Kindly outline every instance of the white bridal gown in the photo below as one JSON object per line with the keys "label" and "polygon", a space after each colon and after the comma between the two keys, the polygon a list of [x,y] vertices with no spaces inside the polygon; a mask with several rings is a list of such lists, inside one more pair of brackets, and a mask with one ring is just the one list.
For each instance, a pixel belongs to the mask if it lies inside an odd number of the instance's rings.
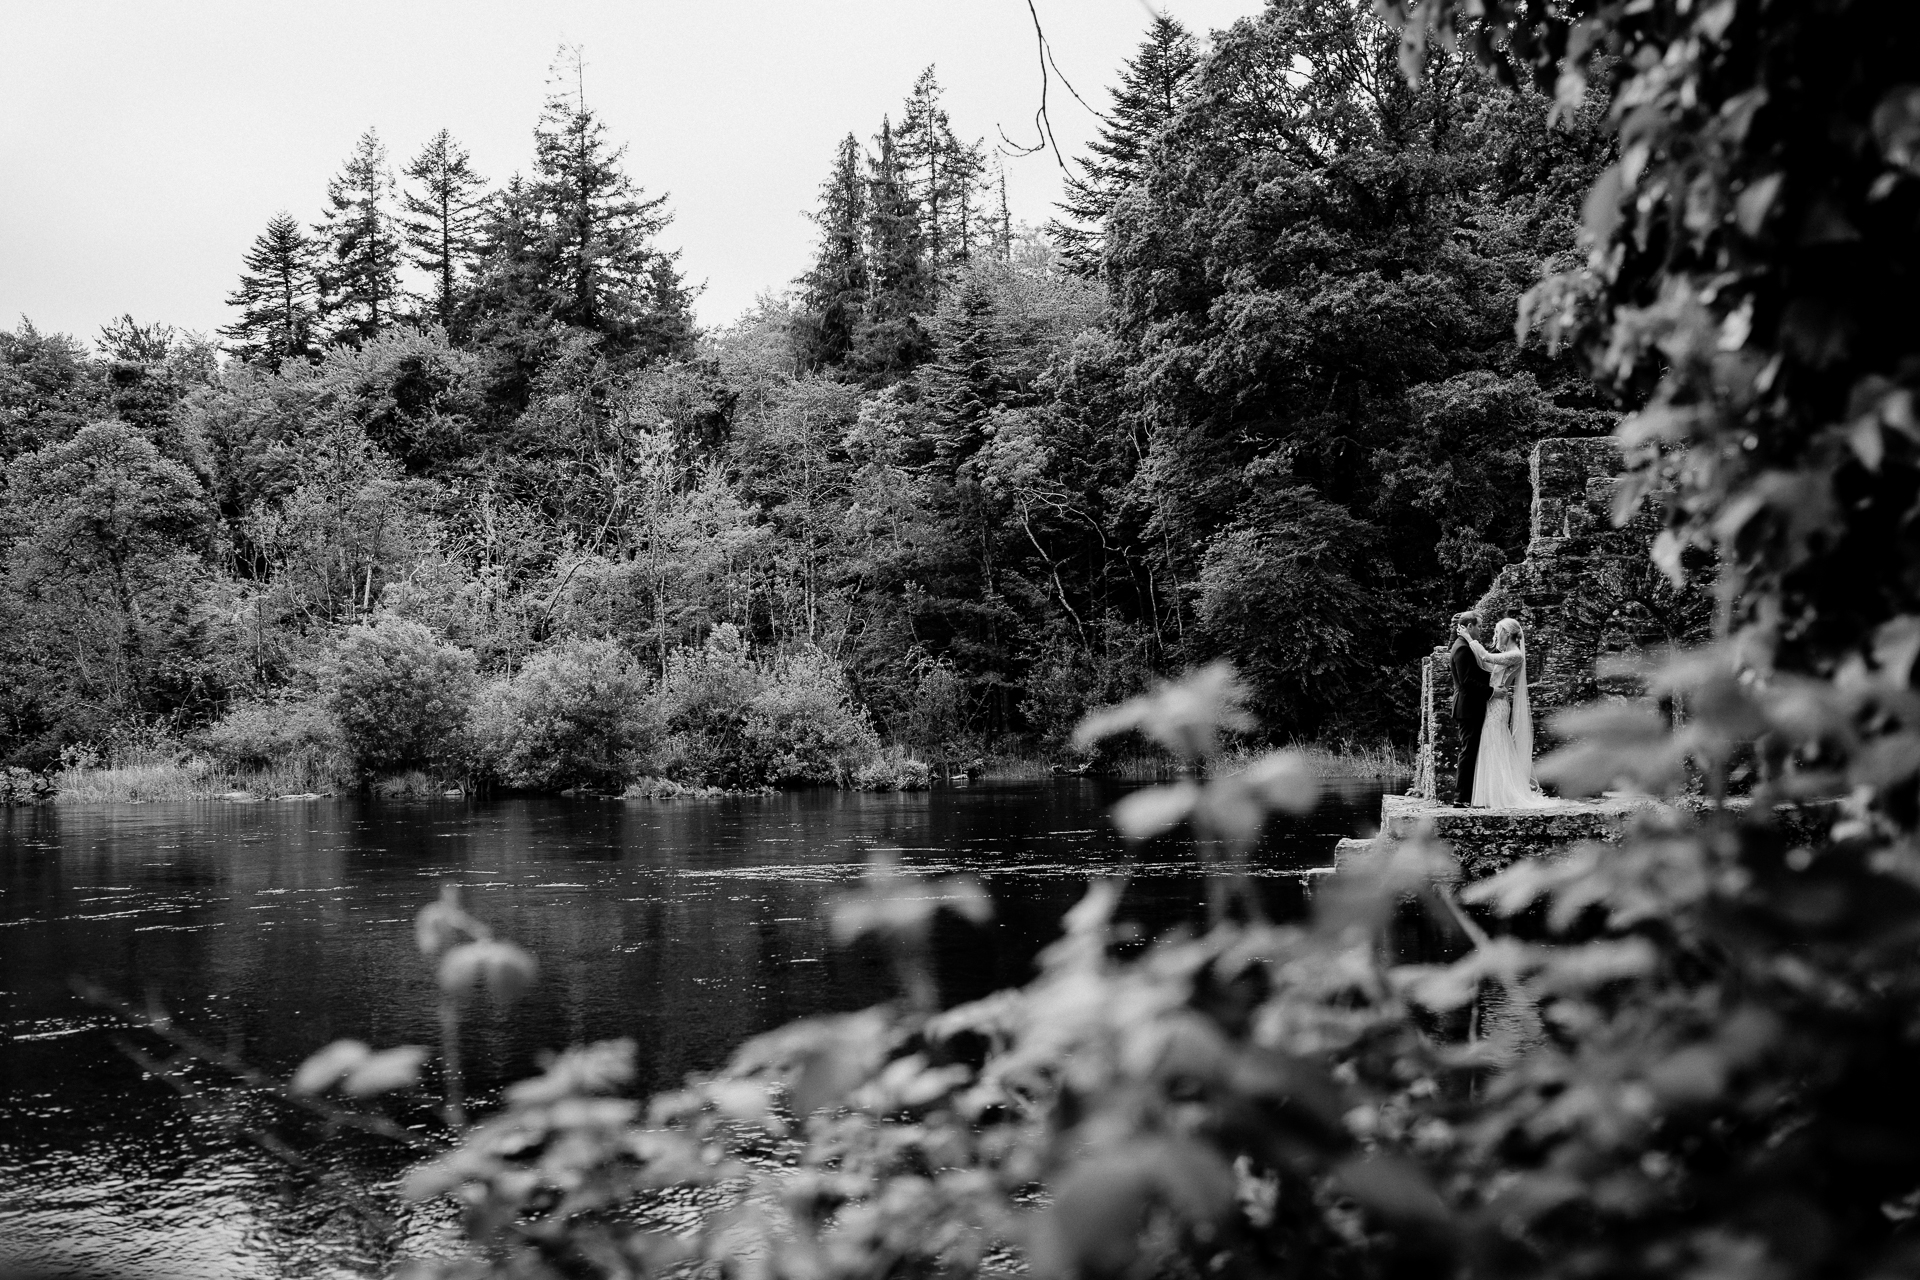
{"label": "white bridal gown", "polygon": [[1524,646],[1492,653],[1470,640],[1477,661],[1489,673],[1491,688],[1476,760],[1471,803],[1497,808],[1539,807],[1552,803],[1540,790],[1532,775],[1532,725],[1528,700]]}

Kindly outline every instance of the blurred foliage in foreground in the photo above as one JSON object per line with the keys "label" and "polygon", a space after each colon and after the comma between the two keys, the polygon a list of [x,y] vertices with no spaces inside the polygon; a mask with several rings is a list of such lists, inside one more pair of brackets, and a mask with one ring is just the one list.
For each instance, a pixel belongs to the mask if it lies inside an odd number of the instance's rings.
{"label": "blurred foliage in foreground", "polygon": [[[1688,545],[1710,547],[1722,563],[1721,642],[1645,671],[1649,699],[1584,709],[1559,727],[1574,745],[1542,765],[1566,792],[1705,790],[1707,807],[1649,818],[1624,847],[1523,864],[1455,893],[1445,850],[1403,844],[1332,877],[1307,924],[1268,924],[1231,872],[1266,811],[1311,805],[1314,784],[1284,756],[1231,776],[1141,794],[1115,816],[1135,836],[1186,823],[1222,873],[1210,930],[1125,954],[1115,946],[1114,885],[1095,886],[1028,987],[942,1011],[912,958],[936,908],[979,909],[974,887],[904,888],[889,870],[841,918],[894,940],[905,996],[895,1005],[792,1026],[751,1043],[715,1078],[644,1105],[618,1098],[627,1050],[619,1043],[572,1050],[406,1182],[409,1195],[456,1197],[480,1258],[450,1271],[502,1275],[642,1274],[696,1262],[728,1274],[794,1277],[958,1275],[1014,1268],[1075,1275],[1895,1276],[1920,1271],[1920,965],[1920,719],[1916,517],[1916,312],[1874,307],[1912,281],[1920,206],[1920,88],[1907,82],[1920,11],[1894,3],[1637,0],[1426,2],[1402,16],[1414,71],[1426,39],[1463,40],[1488,62],[1580,100],[1586,72],[1609,79],[1621,154],[1586,200],[1589,266],[1538,287],[1524,316],[1589,355],[1600,378],[1651,397],[1620,433],[1637,470],[1622,509],[1662,478],[1677,484],[1658,558],[1675,572]],[[1242,712],[1234,682],[1216,671],[1103,716],[1090,731],[1141,727],[1199,765]],[[696,1231],[655,1231],[625,1208],[650,1187],[705,1184],[715,1208]],[[1394,965],[1391,931],[1409,899],[1450,929],[1459,958],[1445,964]],[[1835,806],[1829,839],[1796,846],[1773,823],[1774,805],[1813,798]]]}

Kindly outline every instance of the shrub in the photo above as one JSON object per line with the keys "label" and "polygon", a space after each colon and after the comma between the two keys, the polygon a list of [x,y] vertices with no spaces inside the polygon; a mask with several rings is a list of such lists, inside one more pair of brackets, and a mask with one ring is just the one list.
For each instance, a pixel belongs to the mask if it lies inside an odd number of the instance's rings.
{"label": "shrub", "polygon": [[369,772],[445,766],[457,755],[477,683],[473,656],[444,642],[419,623],[388,618],[374,624],[351,627],[335,654],[330,674],[333,687],[327,704],[339,723],[344,745],[358,767]]}
{"label": "shrub", "polygon": [[849,782],[853,770],[879,753],[880,741],[863,714],[853,706],[843,667],[818,651],[809,649],[779,659],[764,672],[762,685],[748,705],[741,729],[748,767],[764,785],[783,786]]}
{"label": "shrub", "polygon": [[15,766],[0,767],[0,806],[13,806],[39,803],[52,798],[56,790],[55,782],[46,775]]}
{"label": "shrub", "polygon": [[854,707],[843,668],[825,655],[809,649],[767,662],[756,662],[737,629],[727,623],[715,629],[700,650],[684,649],[673,655],[653,707],[668,735],[657,763],[665,773],[681,781],[738,788],[849,782],[853,769],[879,752],[879,740],[863,714]]}
{"label": "shrub", "polygon": [[903,748],[893,747],[870,759],[857,770],[854,776],[854,787],[864,791],[912,791],[929,789],[933,773],[927,762],[912,758]]}
{"label": "shrub", "polygon": [[224,716],[201,735],[202,744],[217,762],[230,768],[260,770],[282,768],[300,769],[316,775],[329,771],[340,759],[343,749],[340,721],[324,706],[309,702],[246,701],[234,704]]}
{"label": "shrub", "polygon": [[552,790],[575,785],[617,789],[632,771],[631,762],[652,738],[644,704],[649,679],[630,653],[613,641],[570,639],[534,656],[513,677],[490,682],[476,700],[471,728],[479,770],[515,787]]}

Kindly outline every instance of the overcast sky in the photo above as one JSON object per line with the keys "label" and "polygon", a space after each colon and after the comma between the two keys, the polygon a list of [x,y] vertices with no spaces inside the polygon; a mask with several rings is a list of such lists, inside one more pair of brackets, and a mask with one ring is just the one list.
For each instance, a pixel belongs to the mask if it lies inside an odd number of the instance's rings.
{"label": "overcast sky", "polygon": [[[663,236],[691,282],[707,286],[697,306],[703,324],[723,323],[804,269],[813,234],[806,219],[838,138],[851,130],[865,139],[900,103],[920,69],[935,63],[961,135],[1032,142],[1040,86],[1027,0],[520,0],[340,0],[299,4],[270,0],[0,0],[0,328],[27,317],[40,327],[88,338],[119,313],[208,332],[231,319],[224,305],[244,251],[274,212],[285,208],[307,223],[319,217],[325,187],[366,127],[377,128],[397,169],[441,126],[453,131],[491,181],[527,168],[548,68],[562,42],[584,47],[589,100],[627,151],[628,172],[649,192],[669,192],[675,219]],[[1035,0],[1063,72],[1097,106],[1149,21],[1145,0]],[[1041,223],[1058,195],[1061,175],[1050,155],[1005,160],[1014,218]],[[1202,34],[1258,10],[1260,0],[1169,0],[1168,11]],[[1070,158],[1096,122],[1056,84],[1050,102],[1056,135]]]}

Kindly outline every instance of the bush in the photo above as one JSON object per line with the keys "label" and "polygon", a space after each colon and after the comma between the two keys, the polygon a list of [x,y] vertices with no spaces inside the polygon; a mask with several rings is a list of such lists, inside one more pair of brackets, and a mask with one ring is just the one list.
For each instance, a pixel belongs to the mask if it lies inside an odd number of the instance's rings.
{"label": "bush", "polygon": [[931,786],[932,772],[927,762],[912,758],[901,748],[895,746],[870,759],[857,770],[854,776],[854,787],[864,791],[905,791],[926,790]]}
{"label": "bush", "polygon": [[857,766],[874,758],[880,750],[880,741],[864,715],[854,707],[843,667],[818,651],[809,648],[776,661],[765,671],[762,685],[748,705],[741,730],[748,766],[766,786],[786,787],[825,783],[846,784]]}
{"label": "bush", "polygon": [[632,772],[632,760],[652,739],[645,703],[649,679],[630,653],[612,640],[565,640],[531,658],[516,675],[489,683],[476,699],[471,727],[477,771],[512,786],[535,789],[557,789],[572,786],[618,789]]}
{"label": "bush", "polygon": [[324,706],[309,702],[246,701],[234,704],[223,717],[200,736],[205,750],[219,763],[233,769],[298,769],[317,775],[329,772],[340,762],[343,751],[342,732],[339,720]]}
{"label": "bush", "polygon": [[743,789],[849,782],[854,769],[880,752],[880,741],[862,713],[854,707],[843,668],[825,655],[809,649],[768,662],[756,662],[736,628],[727,623],[714,629],[703,648],[674,653],[653,707],[668,735],[658,762],[663,772],[679,781]]}
{"label": "bush", "polygon": [[339,723],[344,745],[357,766],[365,772],[381,772],[417,768],[444,768],[458,756],[476,685],[476,663],[471,655],[443,642],[421,624],[388,618],[375,624],[352,626],[336,652],[330,674],[333,687],[327,704]]}
{"label": "bush", "polygon": [[0,767],[0,806],[10,806],[40,803],[52,798],[56,790],[55,782],[46,775],[15,766]]}

